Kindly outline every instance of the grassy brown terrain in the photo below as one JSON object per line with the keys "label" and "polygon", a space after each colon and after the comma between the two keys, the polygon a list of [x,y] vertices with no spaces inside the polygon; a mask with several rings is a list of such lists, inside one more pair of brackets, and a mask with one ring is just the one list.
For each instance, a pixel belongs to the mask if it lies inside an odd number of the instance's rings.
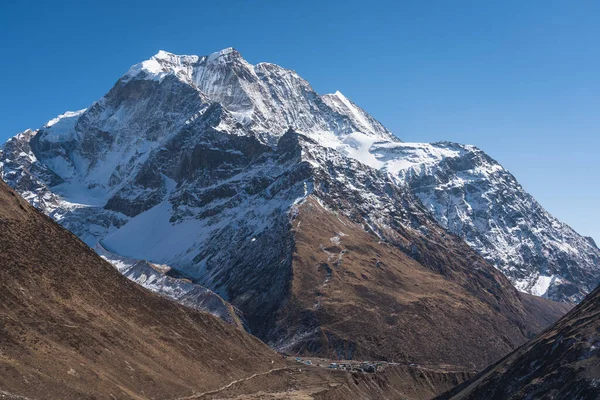
{"label": "grassy brown terrain", "polygon": [[480,374],[449,392],[439,397],[440,400],[458,400],[467,399],[488,400],[505,399],[509,400],[526,399],[568,399],[591,400],[600,399],[600,287],[587,296],[583,301],[564,317],[533,340],[529,342]]}
{"label": "grassy brown terrain", "polygon": [[360,225],[323,207],[318,201],[309,198],[300,208],[294,224],[296,250],[294,254],[291,299],[281,317],[281,324],[298,324],[298,336],[282,343],[280,350],[321,355],[329,358],[397,361],[407,363],[449,364],[460,368],[481,369],[513,350],[566,312],[567,306],[518,293],[502,275],[484,262],[471,271],[468,258],[455,254],[431,253],[448,272],[441,273],[416,261],[397,247],[368,232]]}
{"label": "grassy brown terrain", "polygon": [[315,366],[308,366],[289,361],[287,366],[239,380],[220,389],[180,399],[185,400],[199,399],[208,400],[226,399],[247,400],[289,399],[304,400],[354,400],[359,399],[396,400],[400,399],[417,400],[431,399],[435,394],[451,388],[475,374],[467,371],[449,371],[442,369],[435,369],[395,365],[389,366],[377,373],[352,373]]}
{"label": "grassy brown terrain", "polygon": [[62,399],[110,398],[167,399],[218,388],[234,380],[283,366],[281,358],[256,338],[208,314],[191,310],[151,293],[126,279],[73,235],[34,209],[0,181],[0,389],[5,397],[21,395],[29,398]]}
{"label": "grassy brown terrain", "polygon": [[381,374],[357,374],[348,379],[345,384],[330,388],[327,392],[316,395],[314,399],[327,400],[364,399],[387,399],[391,400],[406,399],[425,400],[430,399],[445,388],[451,388],[473,375],[467,371],[447,371],[420,367],[400,366],[396,366],[385,369]]}

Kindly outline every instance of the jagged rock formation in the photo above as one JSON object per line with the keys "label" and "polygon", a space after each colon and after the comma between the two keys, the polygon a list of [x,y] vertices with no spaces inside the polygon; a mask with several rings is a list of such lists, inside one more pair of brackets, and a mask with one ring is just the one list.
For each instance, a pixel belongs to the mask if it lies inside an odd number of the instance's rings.
{"label": "jagged rock formation", "polygon": [[476,147],[445,142],[432,144],[415,144],[407,143],[374,145],[371,150],[379,159],[387,161],[384,167],[400,184],[405,183],[443,227],[462,238],[475,250],[504,273],[519,290],[565,302],[578,302],[600,282],[600,252],[593,241],[576,233],[573,229],[554,218],[530,195],[519,184],[514,177],[492,158]]}

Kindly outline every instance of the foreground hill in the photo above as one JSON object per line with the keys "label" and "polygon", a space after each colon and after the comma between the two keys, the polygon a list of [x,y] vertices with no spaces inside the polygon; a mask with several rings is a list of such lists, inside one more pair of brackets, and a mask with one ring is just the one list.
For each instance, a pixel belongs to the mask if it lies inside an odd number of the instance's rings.
{"label": "foreground hill", "polygon": [[540,335],[483,372],[472,380],[465,383],[439,398],[456,400],[463,399],[489,400],[496,399],[569,399],[590,400],[600,398],[600,287],[585,298],[583,302],[575,308],[559,321]]}
{"label": "foreground hill", "polygon": [[72,399],[97,398],[170,398],[216,388],[234,380],[284,366],[281,358],[257,339],[210,315],[185,308],[149,292],[123,277],[116,270],[70,233],[34,209],[0,181],[0,390],[33,398]]}

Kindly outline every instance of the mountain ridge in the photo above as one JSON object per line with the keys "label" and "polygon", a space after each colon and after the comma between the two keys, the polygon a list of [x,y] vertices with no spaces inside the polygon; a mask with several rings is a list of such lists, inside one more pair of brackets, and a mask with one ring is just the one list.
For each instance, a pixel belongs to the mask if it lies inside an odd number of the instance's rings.
{"label": "mountain ridge", "polygon": [[[215,128],[235,135],[256,137],[261,143],[274,148],[279,137],[291,127],[325,146],[390,174],[397,184],[408,186],[442,226],[461,237],[490,262],[505,273],[520,290],[574,304],[597,285],[600,251],[594,244],[554,218],[537,203],[500,164],[475,147],[446,142],[432,144],[404,143],[363,110],[340,93],[319,95],[295,72],[270,63],[248,64],[235,49],[228,48],[207,56],[179,56],[162,50],[151,58],[130,68],[107,95],[87,109],[64,114],[37,131],[27,131],[3,146],[0,162],[3,177],[14,187],[19,187],[20,174],[30,174],[20,192],[51,214],[57,207],[41,203],[61,203],[61,191],[43,189],[66,180],[63,190],[82,192],[84,199],[75,196],[73,204],[91,202],[96,205],[107,201],[108,192],[114,194],[161,143],[169,140],[169,135],[192,124],[216,101],[227,116]],[[94,193],[105,192],[99,198],[80,184],[69,186],[69,181],[82,181],[82,185],[99,187]],[[118,226],[126,221],[122,216],[112,215],[112,224]],[[21,164],[32,171],[15,172]],[[130,137],[135,132],[144,132],[142,136]],[[35,164],[36,154],[44,161]],[[92,247],[95,239],[89,238]]]}

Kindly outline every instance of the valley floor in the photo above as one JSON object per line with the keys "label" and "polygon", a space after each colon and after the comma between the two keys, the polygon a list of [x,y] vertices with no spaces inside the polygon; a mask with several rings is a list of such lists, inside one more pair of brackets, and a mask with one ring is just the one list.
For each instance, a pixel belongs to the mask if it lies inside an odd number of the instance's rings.
{"label": "valley floor", "polygon": [[441,366],[392,363],[370,361],[365,364],[372,365],[378,364],[377,372],[366,372],[358,370],[366,362],[332,360],[320,358],[308,358],[286,357],[285,366],[272,369],[263,373],[254,374],[246,378],[236,380],[218,389],[181,398],[176,400],[207,399],[228,399],[232,400],[279,399],[307,400],[312,399],[396,399],[419,400],[429,399],[473,376],[475,372],[447,365]]}

